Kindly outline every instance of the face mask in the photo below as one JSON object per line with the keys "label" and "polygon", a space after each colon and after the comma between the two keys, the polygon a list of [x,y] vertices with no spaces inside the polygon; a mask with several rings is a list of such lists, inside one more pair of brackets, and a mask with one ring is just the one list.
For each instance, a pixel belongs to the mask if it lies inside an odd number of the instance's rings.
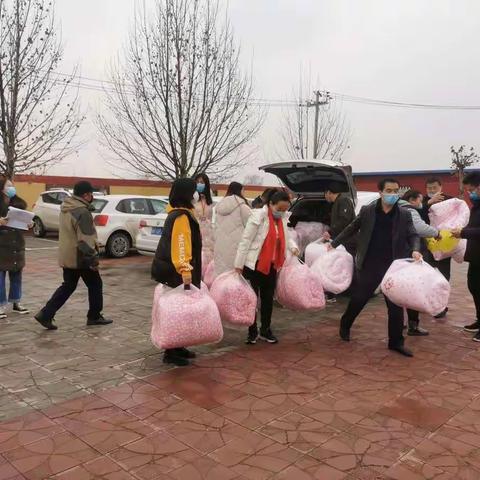
{"label": "face mask", "polygon": [[382,196],[385,204],[391,206],[395,205],[398,201],[400,197],[400,195],[398,194],[383,194]]}
{"label": "face mask", "polygon": [[198,202],[199,200],[199,195],[198,191],[195,191],[193,197],[193,201],[192,203],[194,204]]}
{"label": "face mask", "polygon": [[472,201],[479,201],[480,199],[480,194],[476,191],[472,191],[474,192],[469,192],[469,196]]}
{"label": "face mask", "polygon": [[205,189],[205,184],[199,183],[196,186],[197,192],[200,193],[204,193]]}
{"label": "face mask", "polygon": [[274,210],[272,210],[272,214],[275,219],[282,219],[284,216],[285,212],[278,211]]}
{"label": "face mask", "polygon": [[10,186],[5,189],[5,193],[7,197],[11,199],[12,198],[16,196],[16,189],[14,186]]}

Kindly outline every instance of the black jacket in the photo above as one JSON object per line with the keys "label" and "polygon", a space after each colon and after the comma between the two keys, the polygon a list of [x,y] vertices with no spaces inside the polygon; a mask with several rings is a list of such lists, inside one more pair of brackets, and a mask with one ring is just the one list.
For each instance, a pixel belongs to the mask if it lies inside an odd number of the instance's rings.
{"label": "black jacket", "polygon": [[462,238],[467,239],[467,246],[465,256],[465,261],[476,265],[480,265],[480,201],[474,202],[474,203],[473,208],[472,208],[468,225],[462,230],[461,235]]}
{"label": "black jacket", "polygon": [[[423,205],[421,210],[419,210],[420,215],[423,220],[428,224],[430,224],[430,220],[429,215],[430,206],[428,205],[428,201],[431,199],[426,195],[425,194],[423,201]],[[453,198],[453,197],[443,194],[445,200],[443,201]]]}
{"label": "black jacket", "polygon": [[173,210],[167,217],[152,265],[151,273],[153,279],[160,283],[173,288],[180,286],[183,282],[182,277],[176,270],[171,257],[171,244],[173,228],[176,219],[183,215],[187,215],[189,222],[191,232],[192,254],[191,266],[193,267],[192,274],[192,282],[197,288],[201,288],[202,264],[202,241],[199,224],[187,210]]}
{"label": "black jacket", "polygon": [[[362,270],[369,247],[375,225],[376,217],[376,210],[381,200],[363,207],[358,215],[353,222],[340,233],[332,242],[332,247],[336,247],[344,243],[358,233],[356,261],[356,266],[358,270]],[[397,204],[394,208],[393,237],[393,243],[392,248],[394,260],[404,258],[410,257],[413,251],[420,251],[420,239],[414,228],[410,212],[404,209],[399,208]]]}
{"label": "black jacket", "polygon": [[[3,226],[0,229],[0,271],[8,271],[17,272],[22,270],[25,266],[25,241],[23,231]],[[8,210],[9,206],[25,210],[27,206],[24,200],[23,200],[18,197],[11,198],[10,205],[2,201],[0,203],[0,217],[6,217],[8,214]]]}
{"label": "black jacket", "polygon": [[[347,194],[340,194],[332,205],[330,225],[330,234],[332,238],[336,237],[352,222],[353,222],[356,216],[353,201]],[[356,237],[354,236],[346,241],[345,247],[350,251],[353,251],[356,245]]]}

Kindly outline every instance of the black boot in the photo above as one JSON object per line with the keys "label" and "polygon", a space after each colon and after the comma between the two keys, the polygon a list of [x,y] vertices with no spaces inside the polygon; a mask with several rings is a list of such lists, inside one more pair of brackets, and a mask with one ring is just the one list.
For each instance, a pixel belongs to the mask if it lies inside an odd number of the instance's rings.
{"label": "black boot", "polygon": [[183,348],[179,348],[175,349],[176,351],[177,356],[188,359],[195,359],[196,357],[196,353],[187,349],[188,348],[181,347]]}
{"label": "black boot", "polygon": [[58,327],[53,323],[53,319],[49,319],[45,317],[45,316],[42,310],[34,316],[35,320],[41,324],[42,326],[48,330],[57,330]]}
{"label": "black boot", "polygon": [[113,321],[109,319],[104,318],[101,314],[98,318],[94,319],[87,319],[87,325],[89,326],[104,325],[108,325],[112,323],[113,323]]}
{"label": "black boot", "polygon": [[183,357],[178,354],[178,349],[167,349],[164,354],[163,361],[163,363],[167,364],[171,364],[179,367],[186,366],[190,365],[190,364],[189,360]]}

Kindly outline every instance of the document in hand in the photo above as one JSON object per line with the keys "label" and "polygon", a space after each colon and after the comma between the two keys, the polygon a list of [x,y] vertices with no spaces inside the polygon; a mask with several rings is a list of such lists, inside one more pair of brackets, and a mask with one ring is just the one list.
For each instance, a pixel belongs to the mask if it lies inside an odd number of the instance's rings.
{"label": "document in hand", "polygon": [[12,207],[9,207],[7,216],[8,222],[6,226],[12,228],[22,230],[29,230],[29,225],[33,222],[34,214],[30,212]]}

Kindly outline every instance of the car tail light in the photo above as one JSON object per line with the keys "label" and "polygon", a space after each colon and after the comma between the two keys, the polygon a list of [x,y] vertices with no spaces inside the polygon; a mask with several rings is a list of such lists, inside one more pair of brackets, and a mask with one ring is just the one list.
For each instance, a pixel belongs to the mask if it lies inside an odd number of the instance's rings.
{"label": "car tail light", "polygon": [[94,220],[95,225],[101,227],[102,227],[106,226],[109,220],[109,216],[107,215],[97,215]]}
{"label": "car tail light", "polygon": [[143,228],[147,227],[147,221],[145,220],[141,220],[139,224],[139,228]]}

